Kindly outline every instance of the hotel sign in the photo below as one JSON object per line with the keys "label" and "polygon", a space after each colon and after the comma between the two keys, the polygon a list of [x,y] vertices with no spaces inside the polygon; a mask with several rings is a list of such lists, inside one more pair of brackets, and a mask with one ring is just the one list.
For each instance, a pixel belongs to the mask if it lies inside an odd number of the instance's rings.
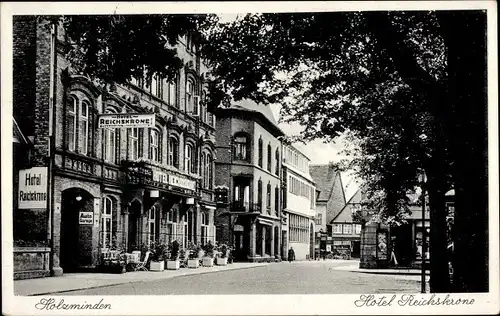
{"label": "hotel sign", "polygon": [[195,181],[191,180],[181,177],[177,176],[169,175],[169,184],[173,186],[179,187],[190,190],[195,191],[196,185]]}
{"label": "hotel sign", "polygon": [[47,189],[48,169],[45,167],[32,167],[34,168],[19,170],[18,209],[30,209],[47,208]]}
{"label": "hotel sign", "polygon": [[140,128],[155,127],[155,114],[133,113],[127,114],[109,114],[99,115],[98,120],[98,128]]}

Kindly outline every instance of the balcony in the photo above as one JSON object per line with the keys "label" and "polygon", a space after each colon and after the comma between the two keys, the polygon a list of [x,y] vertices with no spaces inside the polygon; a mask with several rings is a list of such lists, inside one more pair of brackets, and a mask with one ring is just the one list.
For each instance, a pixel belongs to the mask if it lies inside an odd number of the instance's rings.
{"label": "balcony", "polygon": [[248,213],[252,213],[256,212],[260,213],[261,211],[261,207],[262,206],[257,203],[252,203],[239,201],[235,201],[231,203],[231,212],[236,212],[240,213],[241,212]]}

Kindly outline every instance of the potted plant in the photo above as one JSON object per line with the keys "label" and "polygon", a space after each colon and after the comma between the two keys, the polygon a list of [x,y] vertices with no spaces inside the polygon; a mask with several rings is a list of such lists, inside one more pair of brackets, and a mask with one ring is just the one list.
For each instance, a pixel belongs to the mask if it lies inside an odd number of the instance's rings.
{"label": "potted plant", "polygon": [[170,248],[170,255],[168,259],[167,260],[167,270],[177,270],[180,268],[179,251],[179,242],[175,239],[171,244],[169,248]]}
{"label": "potted plant", "polygon": [[216,258],[216,265],[223,266],[227,265],[228,261],[228,254],[229,250],[227,246],[225,244],[221,244],[217,249],[218,250],[218,254]]}
{"label": "potted plant", "polygon": [[198,268],[199,266],[199,255],[200,247],[197,246],[192,243],[189,245],[188,252],[189,250],[188,261],[188,268]]}
{"label": "potted plant", "polygon": [[151,245],[150,249],[151,253],[150,271],[163,271],[164,269],[164,261],[166,257],[166,253],[168,248],[166,244],[158,242],[153,242]]}
{"label": "potted plant", "polygon": [[210,240],[208,243],[204,245],[203,249],[205,253],[202,261],[202,265],[206,267],[211,267],[214,265],[214,261],[215,249],[213,244],[212,244]]}

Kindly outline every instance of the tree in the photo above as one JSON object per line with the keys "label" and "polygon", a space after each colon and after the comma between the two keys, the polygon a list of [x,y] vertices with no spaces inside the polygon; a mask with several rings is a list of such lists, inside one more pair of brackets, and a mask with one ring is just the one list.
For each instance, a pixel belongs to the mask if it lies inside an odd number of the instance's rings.
{"label": "tree", "polygon": [[[380,180],[373,183],[375,190],[379,184],[385,191],[385,203],[389,210],[396,207],[409,183],[415,182],[416,168],[423,168],[428,176],[428,188],[431,207],[432,236],[431,253],[432,258],[431,287],[434,292],[448,292],[446,247],[444,194],[448,188],[448,174],[453,174],[455,188],[464,184],[461,180],[465,174],[456,166],[464,162],[457,150],[462,140],[456,137],[456,123],[465,123],[480,130],[473,136],[482,135],[480,124],[472,125],[457,117],[445,93],[452,79],[468,80],[456,77],[458,64],[447,64],[449,57],[460,59],[465,53],[447,46],[450,41],[442,32],[443,18],[434,12],[364,13],[338,13],[247,15],[244,19],[227,24],[214,32],[209,38],[212,50],[207,50],[206,55],[211,62],[214,78],[218,78],[218,89],[228,92],[236,99],[249,98],[265,104],[279,102],[285,107],[282,113],[291,121],[299,121],[305,126],[303,139],[325,138],[329,140],[348,130],[363,138],[366,152],[370,152],[369,141],[378,140],[376,148],[379,152],[391,149],[392,155],[386,155],[387,167],[377,168],[368,155],[359,163],[370,173],[378,175]],[[400,98],[416,105],[417,114],[424,122],[410,118],[405,121],[398,121],[397,110],[390,105]],[[461,290],[487,289],[487,282],[481,269],[481,281],[463,280]],[[394,145],[403,148],[416,147],[415,156],[405,157]],[[480,232],[484,242],[485,225],[477,222],[477,226],[468,230]],[[485,164],[475,152],[473,158],[479,170]],[[469,197],[485,197],[467,185]],[[459,23],[465,13],[456,13],[462,17],[449,17],[449,24]],[[474,185],[484,185],[484,180],[470,173]],[[483,256],[474,260],[483,267],[487,259]],[[484,103],[479,94],[466,96],[470,99],[477,97],[482,107]],[[392,128],[403,127],[403,135],[396,134]],[[484,75],[480,68],[468,69],[474,73]],[[464,266],[470,265],[466,259],[454,263]],[[377,113],[387,116],[387,120],[378,120]],[[476,36],[485,30],[475,26]],[[374,131],[386,132],[383,137],[377,136]],[[375,152],[378,158],[384,158],[384,153]],[[457,203],[462,192],[460,188],[457,192]],[[481,216],[487,209],[481,204]],[[414,135],[424,135],[419,141]],[[463,216],[460,212],[457,207],[457,217]],[[484,248],[479,242],[475,247]],[[473,45],[472,37],[466,37]],[[410,159],[407,164],[401,159]],[[479,62],[482,56],[475,56]]]}

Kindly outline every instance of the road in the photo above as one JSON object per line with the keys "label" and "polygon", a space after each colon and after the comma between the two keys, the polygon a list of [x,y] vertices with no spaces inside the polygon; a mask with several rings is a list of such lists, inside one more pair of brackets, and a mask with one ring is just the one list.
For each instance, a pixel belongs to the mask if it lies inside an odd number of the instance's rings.
{"label": "road", "polygon": [[389,293],[418,293],[420,289],[419,276],[395,275],[379,275],[335,270],[336,263],[331,261],[314,261],[310,262],[276,263],[261,267],[246,269],[176,277],[170,279],[139,282],[61,293],[59,295],[167,295],[228,294],[336,294]]}

